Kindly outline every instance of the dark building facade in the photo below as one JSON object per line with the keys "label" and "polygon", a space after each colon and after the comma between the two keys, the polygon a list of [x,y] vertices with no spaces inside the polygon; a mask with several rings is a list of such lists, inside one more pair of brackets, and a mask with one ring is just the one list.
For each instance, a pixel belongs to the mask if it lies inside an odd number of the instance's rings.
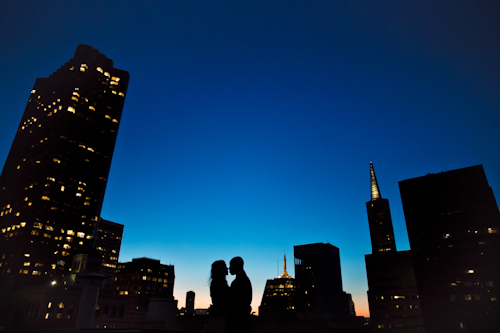
{"label": "dark building facade", "polygon": [[500,216],[497,204],[492,191],[488,183],[482,165],[424,176],[399,182],[400,190],[412,254],[414,269],[419,292],[424,320],[427,332],[455,332],[465,330],[469,332],[498,332],[500,325],[500,307],[499,303],[500,269],[498,262],[500,255]]}
{"label": "dark building facade", "polygon": [[368,286],[368,296],[370,315],[370,321],[373,331],[405,332],[425,332],[419,296],[415,278],[411,256],[411,251],[400,251],[381,254],[371,254],[365,256]]}
{"label": "dark building facade", "polygon": [[259,316],[264,317],[271,316],[271,315],[284,317],[293,316],[295,313],[295,279],[287,273],[286,255],[284,258],[284,273],[277,278],[267,280],[262,299],[261,304],[259,307]]}
{"label": "dark building facade", "polygon": [[117,267],[121,245],[124,225],[113,222],[100,218],[98,223],[94,246],[102,255],[102,262],[101,273],[107,277],[109,282],[114,271]]}
{"label": "dark building facade", "polygon": [[73,58],[47,78],[37,78],[33,88],[0,178],[0,273],[36,277],[43,281],[55,278],[56,266],[68,263],[64,268],[70,265],[72,255],[92,248],[97,233],[96,224],[99,219],[116,138],[129,79],[128,72],[113,68],[113,61],[89,46],[79,45]]}
{"label": "dark building facade", "polygon": [[195,308],[194,310],[195,304],[195,293],[192,291],[188,291],[186,294],[186,313],[189,315],[194,315],[195,313]]}
{"label": "dark building facade", "polygon": [[296,301],[295,307],[298,313],[304,318],[332,319],[344,317],[344,298],[342,284],[340,260],[339,249],[331,244],[319,243],[294,246],[295,265]]}
{"label": "dark building facade", "polygon": [[388,200],[382,198],[372,163],[370,161],[371,200],[366,203],[372,246],[372,254],[365,255],[368,286],[368,296],[370,315],[370,320],[373,331],[387,330],[391,332],[424,332],[422,315],[420,307],[420,303],[410,251],[401,251],[397,252]]}
{"label": "dark building facade", "polygon": [[157,298],[173,300],[173,292],[175,276],[173,265],[160,264],[160,260],[145,258],[134,258],[131,262],[119,263],[116,270],[113,275],[112,289],[120,295],[127,296],[130,301],[129,308],[129,316],[134,317],[144,317],[147,313],[149,306],[149,302],[151,298]]}

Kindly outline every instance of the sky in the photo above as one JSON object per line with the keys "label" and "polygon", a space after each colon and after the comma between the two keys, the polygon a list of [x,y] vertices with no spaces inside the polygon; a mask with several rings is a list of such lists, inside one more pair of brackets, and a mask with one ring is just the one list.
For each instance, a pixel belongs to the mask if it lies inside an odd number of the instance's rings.
{"label": "sky", "polygon": [[253,311],[258,312],[266,280],[279,276],[283,270],[283,254],[288,256],[288,271],[293,277],[293,245],[322,242],[339,247],[344,291],[352,294],[358,315],[369,316],[364,255],[371,252],[365,203],[370,200],[369,161],[373,162],[383,198],[389,199],[398,250],[410,249],[397,182],[425,175],[481,164],[496,197],[500,196],[500,3],[496,1],[254,1],[179,0],[161,1],[36,1],[2,0],[0,4],[0,164],[5,162],[36,77],[47,77],[74,56],[77,44],[89,44],[114,61],[114,67],[131,73],[101,217],[125,225],[120,256],[121,262],[147,256],[175,266],[174,296],[183,307],[187,290],[196,292],[195,308],[206,308],[210,305],[209,282],[211,262],[241,256],[253,287]]}

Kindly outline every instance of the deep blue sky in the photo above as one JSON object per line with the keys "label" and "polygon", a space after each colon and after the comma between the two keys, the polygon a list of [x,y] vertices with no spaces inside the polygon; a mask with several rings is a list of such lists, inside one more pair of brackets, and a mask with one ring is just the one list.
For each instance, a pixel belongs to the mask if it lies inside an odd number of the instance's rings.
{"label": "deep blue sky", "polygon": [[144,1],[5,1],[0,2],[0,163],[4,163],[36,77],[47,77],[72,57],[78,43],[92,45],[114,61],[115,67],[129,71],[131,76],[102,213],[102,217],[125,225],[120,261],[146,256],[176,265],[175,296],[184,307],[186,290],[196,291],[196,307],[209,307],[208,281],[211,262],[242,255],[254,288],[253,311],[258,309],[266,279],[277,277],[277,260],[281,274],[283,252],[290,258],[288,270],[293,276],[293,245],[327,241],[340,248],[344,290],[352,293],[359,314],[368,316],[364,256],[371,251],[365,205],[369,198],[369,161],[373,161],[383,197],[390,199],[398,249],[409,249],[397,181],[482,163],[495,195],[500,194],[500,4],[496,1]]}

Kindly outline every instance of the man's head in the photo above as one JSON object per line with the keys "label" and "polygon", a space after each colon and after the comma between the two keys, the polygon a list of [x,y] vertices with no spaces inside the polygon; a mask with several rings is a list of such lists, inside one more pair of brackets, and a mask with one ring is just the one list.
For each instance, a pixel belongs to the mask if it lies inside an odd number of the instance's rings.
{"label": "man's head", "polygon": [[244,263],[242,258],[240,257],[234,257],[232,260],[231,258],[229,270],[232,275],[234,275],[242,271]]}

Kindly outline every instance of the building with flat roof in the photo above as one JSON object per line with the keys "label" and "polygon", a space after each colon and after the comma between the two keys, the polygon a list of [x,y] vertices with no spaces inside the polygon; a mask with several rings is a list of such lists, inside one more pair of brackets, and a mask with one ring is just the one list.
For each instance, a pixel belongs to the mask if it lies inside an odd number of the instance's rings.
{"label": "building with flat roof", "polygon": [[429,175],[399,182],[399,186],[412,254],[412,258],[421,304],[423,316],[427,332],[456,332],[464,330],[468,332],[497,332],[500,326],[500,304],[499,298],[500,274],[500,266],[497,261],[500,256],[500,215],[494,195],[481,165]]}
{"label": "building with flat roof", "polygon": [[111,281],[111,277],[114,271],[117,267],[121,245],[124,225],[113,222],[100,218],[97,224],[97,231],[94,244],[95,249],[101,253],[102,257],[102,266],[100,272],[107,277],[107,281]]}
{"label": "building with flat roof", "polygon": [[114,271],[111,287],[120,295],[127,296],[130,301],[129,308],[129,317],[136,317],[145,316],[148,311],[150,299],[155,298],[173,300],[173,292],[175,276],[173,265],[169,265],[161,264],[159,260],[147,258],[134,258],[131,262],[119,263],[115,272]]}
{"label": "building with flat roof", "polygon": [[344,298],[342,284],[340,260],[339,249],[331,244],[325,243],[310,244],[294,246],[295,266],[296,302],[295,307],[297,311],[303,318],[323,319],[329,319],[342,318],[345,316],[344,309]]}

